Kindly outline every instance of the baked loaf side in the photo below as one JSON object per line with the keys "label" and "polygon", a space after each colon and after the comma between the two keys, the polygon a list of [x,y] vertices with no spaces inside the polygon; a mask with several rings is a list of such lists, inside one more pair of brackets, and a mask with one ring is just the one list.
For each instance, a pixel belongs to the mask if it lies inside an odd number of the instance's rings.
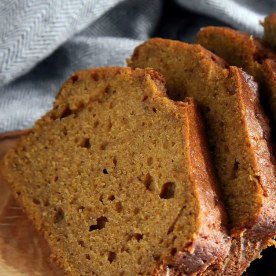
{"label": "baked loaf side", "polygon": [[[226,67],[224,61],[199,45],[192,45],[175,41],[160,39],[151,39],[136,48],[132,57],[128,62],[130,66],[143,68],[152,67],[165,76],[170,97],[179,99],[189,96],[195,97],[201,108],[206,122],[210,145],[214,155],[216,167],[232,224],[232,233],[237,239],[232,246],[232,253],[239,252],[236,255],[232,254],[226,261],[233,266],[225,268],[226,263],[220,265],[218,275],[224,275],[223,270],[231,271],[232,275],[241,274],[250,263],[259,253],[258,249],[264,248],[276,232],[275,221],[275,182],[275,172],[272,162],[272,158],[268,141],[269,133],[268,125],[259,103],[257,86],[250,76],[236,67]],[[240,239],[248,230],[252,241]],[[256,245],[255,241],[261,237],[262,246]],[[250,246],[240,247],[248,242]]]}
{"label": "baked loaf side", "polygon": [[[208,265],[225,256],[229,249],[229,242],[222,226],[223,215],[220,204],[216,200],[216,192],[208,158],[206,154],[196,107],[191,99],[179,105],[165,97],[165,90],[162,77],[153,70],[108,68],[77,72],[63,85],[51,111],[38,121],[31,134],[22,140],[15,149],[9,152],[5,159],[2,171],[14,194],[38,229],[43,232],[53,251],[53,258],[62,265],[69,275],[149,275],[158,270],[165,273],[168,266],[179,266],[181,271],[188,274],[205,270]],[[196,265],[190,266],[191,257]]]}
{"label": "baked loaf side", "polygon": [[275,50],[276,50],[276,13],[274,13],[269,16],[265,17],[264,21],[262,24],[264,28],[264,36],[263,38],[266,43]]}
{"label": "baked loaf side", "polygon": [[207,49],[211,51],[227,61],[230,65],[234,65],[242,68],[251,75],[253,76],[260,86],[260,92],[264,106],[268,105],[268,113],[271,113],[276,123],[276,90],[275,67],[270,64],[274,64],[276,59],[276,54],[267,47],[260,40],[249,35],[229,28],[221,27],[207,27],[201,29],[197,36],[197,42]]}

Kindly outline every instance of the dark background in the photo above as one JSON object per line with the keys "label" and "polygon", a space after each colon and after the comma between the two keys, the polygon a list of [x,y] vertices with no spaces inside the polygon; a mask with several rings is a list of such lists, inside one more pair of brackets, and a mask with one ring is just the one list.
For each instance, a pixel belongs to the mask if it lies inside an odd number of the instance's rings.
{"label": "dark background", "polygon": [[200,28],[203,27],[212,25],[213,26],[225,26],[232,27],[222,22],[210,17],[191,12],[178,5],[174,1],[166,0],[163,6],[162,15],[159,23],[155,31],[153,32],[152,37],[159,37],[178,40],[184,41],[190,43],[194,43],[196,35]]}

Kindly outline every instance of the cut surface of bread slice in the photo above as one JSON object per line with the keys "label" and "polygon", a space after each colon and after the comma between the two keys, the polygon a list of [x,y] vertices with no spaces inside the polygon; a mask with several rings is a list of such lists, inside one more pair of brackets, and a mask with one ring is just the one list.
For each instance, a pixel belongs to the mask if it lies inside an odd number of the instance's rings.
{"label": "cut surface of bread slice", "polygon": [[275,172],[272,162],[272,157],[268,143],[269,129],[265,118],[259,103],[256,83],[244,72],[236,67],[226,67],[224,61],[199,45],[191,45],[176,41],[155,38],[147,41],[136,48],[132,57],[128,62],[130,66],[143,68],[151,67],[163,74],[166,79],[169,96],[179,99],[191,96],[197,100],[202,110],[206,122],[210,145],[213,151],[217,171],[232,224],[233,234],[237,240],[233,240],[231,253],[223,265],[225,272],[219,271],[218,275],[240,275],[250,263],[271,240],[276,231],[275,218]]}
{"label": "cut surface of bread slice", "polygon": [[276,54],[262,43],[262,41],[248,34],[228,28],[222,27],[214,27],[210,27],[202,28],[197,35],[197,42],[207,49],[211,51],[222,58],[228,63],[242,68],[251,75],[253,76],[260,86],[260,94],[263,99],[262,103],[269,106],[274,122],[271,124],[272,129],[276,122]]}
{"label": "cut surface of bread slice", "polygon": [[276,50],[276,13],[274,13],[266,17],[265,18],[264,22],[262,24],[264,28],[264,34],[263,38],[265,42],[269,44],[269,46],[275,50]]}
{"label": "cut surface of bread slice", "polygon": [[163,79],[159,74],[150,69],[114,68],[113,67],[76,72],[63,86],[54,103],[54,108],[38,121],[30,134],[19,142],[16,148],[8,153],[2,166],[2,171],[14,194],[38,229],[43,232],[53,251],[53,256],[70,275],[138,275],[165,274],[168,266],[186,274],[203,271],[210,265],[219,259],[223,259],[229,250],[230,241],[223,228],[224,216],[216,189],[197,108],[193,100],[188,98],[185,102],[175,103],[166,97]]}

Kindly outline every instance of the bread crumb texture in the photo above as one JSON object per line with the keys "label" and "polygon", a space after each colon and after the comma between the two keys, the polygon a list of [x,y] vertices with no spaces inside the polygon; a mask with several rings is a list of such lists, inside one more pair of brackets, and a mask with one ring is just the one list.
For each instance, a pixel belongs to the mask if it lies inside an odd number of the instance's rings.
{"label": "bread crumb texture", "polygon": [[[77,72],[62,87],[51,110],[37,123],[31,134],[22,140],[17,147],[6,156],[3,172],[15,195],[24,207],[38,229],[44,233],[52,248],[54,258],[72,275],[150,275],[162,261],[172,259],[177,253],[191,247],[199,234],[201,225],[199,196],[195,180],[191,177],[194,166],[190,153],[202,156],[200,145],[194,147],[189,135],[189,113],[197,115],[193,102],[188,101],[178,105],[166,98],[163,78],[152,69],[104,68]],[[205,201],[216,211],[215,192],[210,190],[211,197]],[[205,183],[212,180],[208,175],[204,159],[200,160],[205,171],[203,175]],[[219,212],[211,224],[220,227]],[[196,124],[193,131],[197,131]]]}

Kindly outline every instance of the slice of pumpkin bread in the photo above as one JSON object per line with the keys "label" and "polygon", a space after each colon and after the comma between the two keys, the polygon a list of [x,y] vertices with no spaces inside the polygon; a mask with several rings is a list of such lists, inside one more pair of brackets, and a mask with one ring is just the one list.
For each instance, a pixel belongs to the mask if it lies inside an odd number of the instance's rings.
{"label": "slice of pumpkin bread", "polygon": [[211,27],[202,28],[197,35],[197,42],[207,49],[224,59],[228,64],[240,67],[254,77],[254,79],[258,82],[260,89],[260,96],[263,97],[262,102],[264,106],[268,105],[268,113],[272,115],[274,122],[270,125],[275,132],[274,127],[276,120],[276,54],[270,49],[260,40],[248,34],[225,27]]}
{"label": "slice of pumpkin bread", "polygon": [[214,159],[231,222],[233,237],[231,253],[215,274],[220,275],[238,275],[242,273],[254,258],[258,257],[261,249],[270,244],[272,237],[276,234],[275,213],[276,194],[275,187],[275,172],[268,143],[269,129],[265,117],[259,104],[257,86],[250,76],[236,67],[226,67],[224,61],[199,45],[192,45],[181,42],[156,38],[147,41],[136,48],[132,57],[128,62],[130,66],[143,68],[151,67],[164,75],[167,83],[168,93],[172,98],[183,99],[187,96],[192,96],[197,100],[205,117],[209,139],[209,143],[214,154]]}
{"label": "slice of pumpkin bread", "polygon": [[2,171],[14,194],[38,229],[43,232],[53,251],[53,256],[70,275],[137,275],[166,274],[168,266],[186,274],[204,271],[210,264],[223,259],[229,250],[230,240],[223,229],[224,216],[216,189],[197,107],[192,99],[177,103],[170,100],[166,97],[163,78],[151,69],[110,68],[77,71],[62,87],[54,104],[54,108],[38,121],[30,134],[20,142],[16,148],[8,153],[2,167]]}

